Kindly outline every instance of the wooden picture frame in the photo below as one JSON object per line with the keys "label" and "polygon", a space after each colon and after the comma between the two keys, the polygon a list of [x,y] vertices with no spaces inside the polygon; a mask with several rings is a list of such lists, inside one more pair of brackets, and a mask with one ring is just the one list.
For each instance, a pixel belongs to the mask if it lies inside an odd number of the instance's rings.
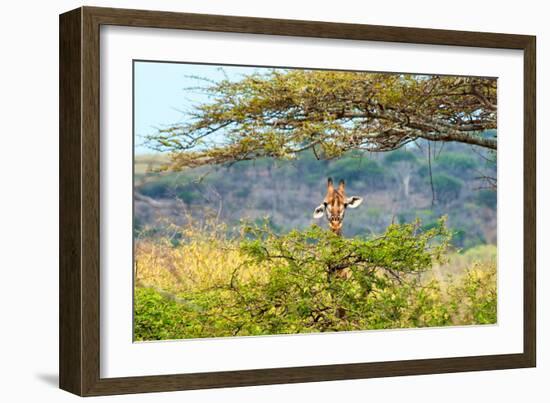
{"label": "wooden picture frame", "polygon": [[[320,381],[533,367],[536,362],[536,290],[535,286],[536,226],[535,59],[535,36],[318,22],[287,20],[87,7],[82,7],[60,15],[60,304],[60,388],[82,396],[101,395]],[[100,244],[100,173],[99,120],[100,28],[107,25],[310,37],[506,49],[518,49],[524,51],[524,260],[523,353],[496,355],[281,368],[115,378],[100,378],[99,252]]]}

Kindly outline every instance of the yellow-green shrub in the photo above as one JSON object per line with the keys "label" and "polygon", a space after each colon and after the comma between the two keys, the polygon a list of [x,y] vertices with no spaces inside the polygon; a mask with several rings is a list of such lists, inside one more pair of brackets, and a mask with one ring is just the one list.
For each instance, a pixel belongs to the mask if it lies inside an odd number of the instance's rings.
{"label": "yellow-green shrub", "polygon": [[[435,264],[442,273],[448,264],[445,253],[449,234],[442,220],[438,226],[421,232],[419,223],[391,225],[383,235],[373,238],[340,238],[316,226],[303,231],[293,231],[285,235],[276,235],[267,227],[250,227],[234,238],[227,237],[225,228],[215,225],[198,229],[191,226],[184,228],[182,242],[176,246],[164,239],[156,242],[140,240],[136,244],[135,339],[145,340],[337,331],[496,323],[496,267],[494,262],[479,263],[476,259],[464,274],[446,275],[444,279],[430,274]],[[341,271],[348,271],[348,276],[340,276]]]}

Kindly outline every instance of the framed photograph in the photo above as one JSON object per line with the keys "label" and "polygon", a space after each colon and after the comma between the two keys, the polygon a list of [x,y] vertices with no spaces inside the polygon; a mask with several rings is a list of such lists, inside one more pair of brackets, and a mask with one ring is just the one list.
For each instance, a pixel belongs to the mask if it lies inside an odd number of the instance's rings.
{"label": "framed photograph", "polygon": [[535,36],[84,7],[60,15],[60,388],[84,396],[534,367],[536,362],[535,285],[536,194],[535,129]]}

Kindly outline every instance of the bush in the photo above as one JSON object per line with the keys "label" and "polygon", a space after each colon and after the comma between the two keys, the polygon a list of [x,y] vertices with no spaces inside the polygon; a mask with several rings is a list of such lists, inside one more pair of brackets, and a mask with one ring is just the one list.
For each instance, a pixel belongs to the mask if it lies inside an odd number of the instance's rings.
{"label": "bush", "polygon": [[470,155],[463,153],[444,153],[434,161],[435,169],[442,172],[465,179],[470,178],[477,165],[475,158]]}
{"label": "bush", "polygon": [[[200,256],[216,252],[221,260],[199,263],[191,272],[186,263],[167,271],[160,288],[147,281],[159,275],[140,271],[135,297],[135,336],[137,340],[145,340],[295,333],[433,326],[441,326],[459,323],[489,323],[497,303],[486,290],[491,278],[486,276],[481,283],[473,278],[452,287],[452,299],[446,293],[446,288],[437,280],[423,281],[421,274],[429,272],[434,263],[444,261],[450,235],[443,219],[429,230],[422,230],[419,222],[391,225],[384,234],[375,237],[346,239],[315,226],[302,231],[292,231],[285,235],[275,235],[267,225],[245,227],[239,238],[234,240],[222,239],[212,231],[206,238],[216,246],[181,245],[177,248],[168,247],[161,255],[184,248],[176,254],[185,260],[188,253]],[[169,293],[170,280],[178,279],[177,285]],[[467,302],[466,306],[460,305],[461,299]],[[157,256],[150,262],[160,262]],[[169,258],[161,265],[174,260]]]}
{"label": "bush", "polygon": [[410,294],[414,292],[415,275],[428,269],[434,261],[441,259],[449,237],[442,220],[438,227],[425,232],[419,232],[419,224],[390,225],[384,235],[369,239],[362,238],[346,239],[314,226],[304,231],[293,231],[283,236],[277,236],[267,230],[256,227],[247,229],[247,234],[252,238],[241,243],[241,248],[254,264],[265,264],[270,266],[267,283],[241,287],[238,294],[245,297],[244,302],[249,308],[250,319],[277,333],[398,327],[406,326],[408,322],[402,318],[408,306]]}
{"label": "bush", "polygon": [[433,183],[435,190],[437,200],[445,204],[449,203],[458,198],[460,194],[463,185],[462,181],[458,180],[451,176],[444,174],[437,174],[433,176]]}
{"label": "bush", "polygon": [[325,177],[331,177],[344,178],[349,182],[356,182],[361,181],[367,184],[371,189],[381,189],[386,186],[387,176],[384,169],[382,167],[378,162],[372,159],[358,155],[351,155],[330,162]]}
{"label": "bush", "polygon": [[496,209],[497,201],[497,193],[495,190],[485,189],[481,189],[476,195],[476,200],[479,205],[492,209]]}
{"label": "bush", "polygon": [[455,317],[455,322],[463,324],[493,324],[497,323],[497,310],[496,265],[492,264],[487,265],[476,263],[465,274],[460,282],[456,285],[451,286],[449,292],[451,299],[451,305],[453,313]]}

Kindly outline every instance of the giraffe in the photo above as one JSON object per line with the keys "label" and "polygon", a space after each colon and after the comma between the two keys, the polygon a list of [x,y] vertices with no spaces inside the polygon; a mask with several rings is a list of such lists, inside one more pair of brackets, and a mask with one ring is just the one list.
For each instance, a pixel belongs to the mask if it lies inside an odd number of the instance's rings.
{"label": "giraffe", "polygon": [[322,204],[315,208],[313,216],[318,219],[325,215],[328,221],[331,231],[340,236],[342,235],[342,226],[346,208],[356,208],[362,203],[363,199],[357,196],[346,197],[345,192],[345,180],[340,180],[337,190],[334,186],[332,178],[328,178],[327,185],[327,193]]}

